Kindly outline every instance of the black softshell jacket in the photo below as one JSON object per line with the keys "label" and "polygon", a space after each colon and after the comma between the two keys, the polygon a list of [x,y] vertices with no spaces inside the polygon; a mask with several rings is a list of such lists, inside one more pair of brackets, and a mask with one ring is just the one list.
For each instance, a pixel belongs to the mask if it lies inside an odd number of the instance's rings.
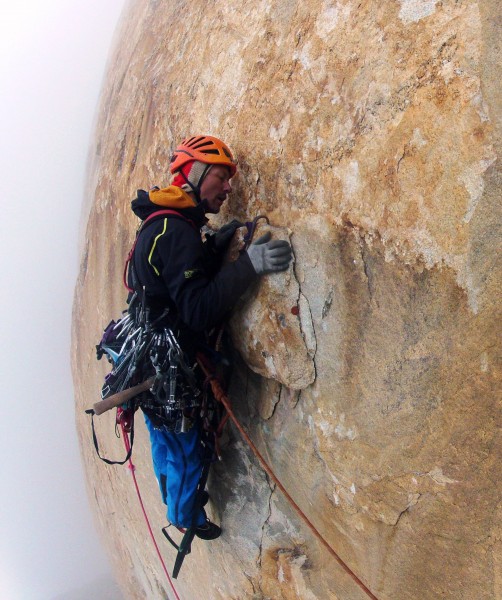
{"label": "black softshell jacket", "polygon": [[[132,210],[141,220],[145,220],[150,214],[166,208],[178,211],[183,217],[172,215],[154,217],[139,234],[129,270],[129,286],[136,288],[145,286],[150,304],[155,311],[170,307],[172,315],[185,331],[200,332],[206,331],[217,325],[234,306],[239,298],[257,277],[247,253],[242,253],[237,261],[222,265],[224,251],[217,251],[211,239],[202,242],[200,228],[207,222],[201,206],[179,209],[175,206],[163,207],[151,202],[147,191],[139,190],[137,198],[132,202]],[[138,283],[133,286],[132,273],[136,276]]]}

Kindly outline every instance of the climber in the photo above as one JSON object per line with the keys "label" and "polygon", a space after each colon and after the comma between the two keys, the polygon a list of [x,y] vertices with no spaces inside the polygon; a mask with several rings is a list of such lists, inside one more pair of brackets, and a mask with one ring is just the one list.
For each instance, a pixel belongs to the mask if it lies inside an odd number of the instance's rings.
{"label": "climber", "polygon": [[[161,189],[155,187],[149,192],[140,189],[131,204],[133,212],[143,221],[161,209],[169,209],[172,213],[155,216],[140,230],[129,266],[128,283],[131,291],[143,291],[150,313],[150,321],[165,321],[182,349],[186,365],[194,366],[197,354],[206,348],[210,331],[222,321],[251,283],[262,275],[286,270],[291,260],[291,247],[287,241],[272,240],[269,232],[242,251],[235,262],[223,264],[223,256],[236,230],[244,224],[235,220],[225,225],[202,241],[201,229],[207,222],[206,214],[217,214],[232,189],[230,181],[238,167],[229,148],[215,137],[201,135],[185,139],[176,149],[171,159],[170,170],[174,177],[171,186]],[[208,464],[208,446],[200,407],[202,394],[195,398],[189,388],[178,385],[176,391],[180,417],[174,424],[172,415],[167,419],[164,407],[153,402],[141,405],[150,436],[153,464],[169,522],[179,528],[195,527],[195,535],[204,540],[216,539],[222,530],[207,518],[203,507],[209,496],[199,485],[204,464]],[[202,390],[203,376],[195,370]]]}

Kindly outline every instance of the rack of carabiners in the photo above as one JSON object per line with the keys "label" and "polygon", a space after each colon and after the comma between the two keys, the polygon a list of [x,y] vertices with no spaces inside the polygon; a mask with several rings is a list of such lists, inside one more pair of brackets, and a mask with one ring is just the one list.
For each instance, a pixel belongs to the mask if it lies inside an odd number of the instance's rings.
{"label": "rack of carabiners", "polygon": [[[98,361],[104,354],[113,367],[105,379],[101,394],[103,400],[129,389],[139,382],[148,381],[149,385],[145,387],[150,393],[147,399],[143,400],[143,405],[162,409],[167,417],[176,422],[174,428],[178,432],[187,430],[186,418],[182,411],[198,403],[201,392],[198,386],[193,368],[187,364],[184,354],[172,329],[164,324],[169,311],[164,311],[154,322],[150,323],[149,310],[145,305],[145,298],[136,308],[137,296],[131,300],[129,311],[117,322],[113,321],[106,327],[101,341],[96,347]],[[145,380],[152,374],[154,379]],[[179,389],[181,381],[183,389]]]}

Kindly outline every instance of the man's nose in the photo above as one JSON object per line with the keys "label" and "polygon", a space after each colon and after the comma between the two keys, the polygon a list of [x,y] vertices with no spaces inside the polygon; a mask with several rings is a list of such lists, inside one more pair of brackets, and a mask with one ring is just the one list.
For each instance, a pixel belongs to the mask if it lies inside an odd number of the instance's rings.
{"label": "man's nose", "polygon": [[232,187],[230,181],[225,181],[224,185],[224,189],[225,193],[230,193],[232,189]]}

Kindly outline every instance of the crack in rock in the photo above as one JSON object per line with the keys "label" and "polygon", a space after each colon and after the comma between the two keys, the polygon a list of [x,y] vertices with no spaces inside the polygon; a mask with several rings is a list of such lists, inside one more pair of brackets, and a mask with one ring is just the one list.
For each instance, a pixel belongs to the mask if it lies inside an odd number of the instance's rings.
{"label": "crack in rock", "polygon": [[398,515],[393,526],[398,526],[399,522],[405,513],[408,513],[411,507],[415,506],[418,502],[422,495],[423,494],[418,493],[414,494],[413,494],[408,503],[408,504]]}
{"label": "crack in rock", "polygon": [[275,490],[275,485],[271,485],[267,475],[267,481],[269,485],[270,493],[268,501],[268,513],[266,518],[263,523],[261,530],[261,536],[259,548],[259,555],[257,560],[257,564],[261,569],[262,559],[263,546],[263,542],[265,535],[265,530],[269,523],[271,517],[272,511],[272,497]]}

